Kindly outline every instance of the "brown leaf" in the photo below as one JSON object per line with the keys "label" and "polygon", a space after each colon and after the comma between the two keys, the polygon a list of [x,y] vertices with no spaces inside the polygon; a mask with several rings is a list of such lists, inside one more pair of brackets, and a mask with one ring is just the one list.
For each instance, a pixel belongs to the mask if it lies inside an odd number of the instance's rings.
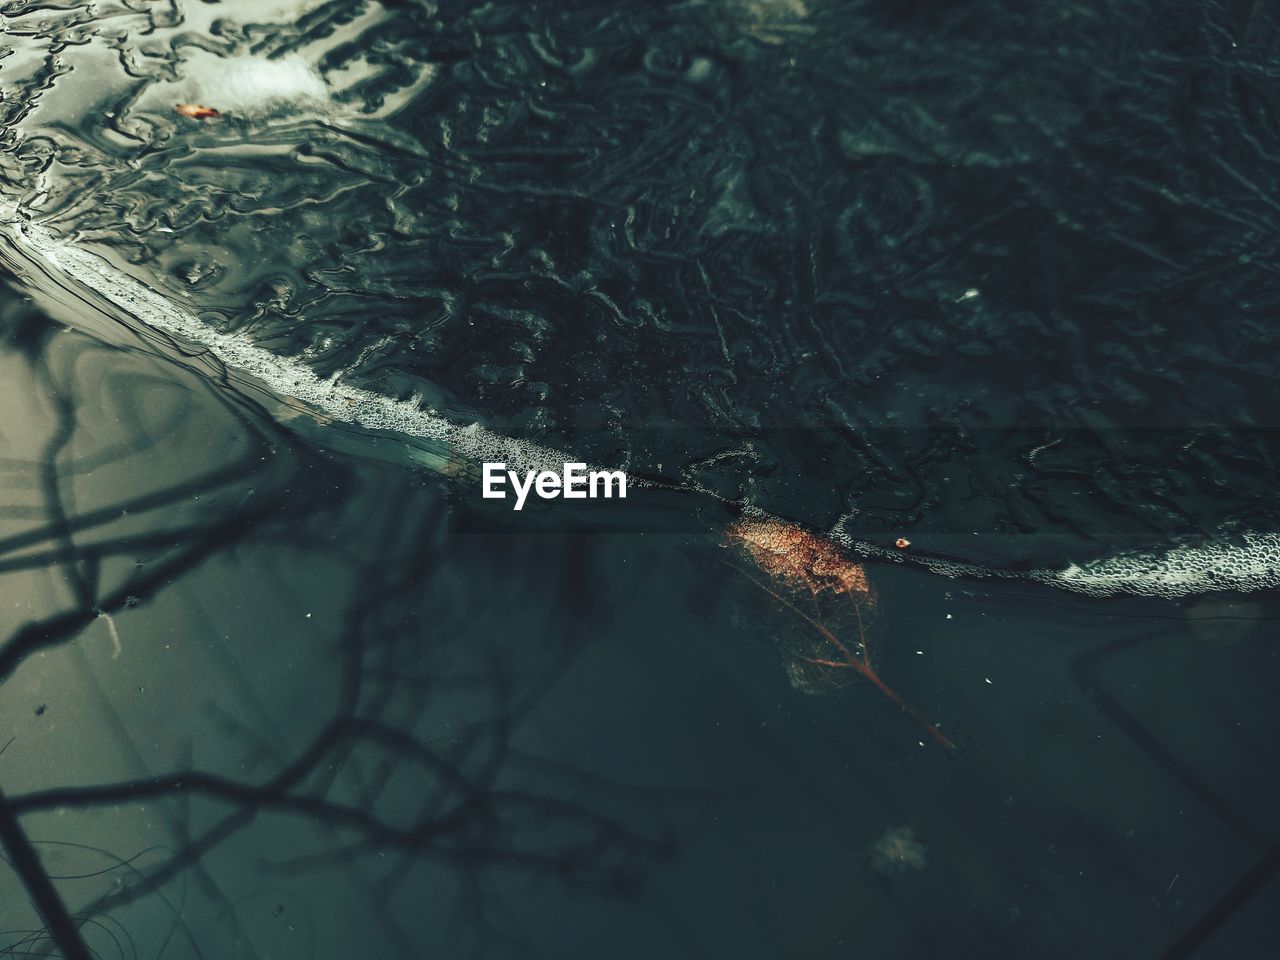
{"label": "brown leaf", "polygon": [[951,750],[953,743],[882,680],[876,670],[878,600],[863,566],[846,558],[833,543],[800,527],[778,521],[747,519],[734,522],[727,531],[727,543],[752,563],[735,567],[759,590],[757,597],[763,601],[760,622],[768,629],[788,659],[788,671],[795,686],[810,692],[828,692],[858,678],[866,679],[916,721],[940,744]]}
{"label": "brown leaf", "polygon": [[220,117],[220,113],[215,109],[200,105],[185,103],[177,103],[175,107],[176,112],[185,117],[196,119],[208,119]]}

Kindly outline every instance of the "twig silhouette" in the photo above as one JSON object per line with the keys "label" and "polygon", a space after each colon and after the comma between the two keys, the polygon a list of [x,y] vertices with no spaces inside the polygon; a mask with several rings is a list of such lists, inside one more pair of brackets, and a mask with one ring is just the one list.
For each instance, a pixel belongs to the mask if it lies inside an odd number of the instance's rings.
{"label": "twig silhouette", "polygon": [[[77,458],[78,405],[72,372],[49,362],[38,339],[27,360],[40,389],[63,398],[54,408],[53,434],[36,461],[5,461],[5,479],[31,477],[44,499],[37,521],[0,539],[0,576],[56,568],[71,584],[70,600],[62,608],[44,609],[0,639],[0,682],[37,667],[33,657],[78,642],[102,614],[117,616],[170,594],[210,561],[258,541],[294,544],[338,558],[352,569],[352,602],[338,622],[336,697],[305,744],[293,750],[262,709],[251,748],[273,768],[256,779],[198,768],[185,757],[154,773],[118,717],[108,725],[137,774],[101,784],[49,783],[2,800],[0,835],[45,929],[11,933],[8,950],[39,949],[50,941],[70,960],[92,956],[91,938],[115,936],[98,923],[126,906],[162,894],[164,885],[190,874],[213,904],[221,903],[220,923],[239,928],[232,899],[219,893],[205,856],[264,817],[289,818],[318,827],[321,849],[300,849],[288,862],[262,865],[281,872],[331,866],[362,872],[367,852],[396,851],[398,865],[368,883],[369,913],[407,956],[415,947],[390,907],[392,890],[417,862],[447,863],[479,898],[484,872],[495,868],[531,871],[603,891],[629,891],[672,846],[661,831],[635,829],[619,817],[592,809],[590,779],[564,769],[530,787],[511,775],[511,738],[579,648],[567,643],[544,671],[518,684],[498,649],[461,681],[423,664],[420,640],[399,625],[432,621],[423,586],[444,570],[448,556],[421,548],[441,521],[437,507],[398,504],[386,510],[373,536],[382,551],[375,565],[332,538],[308,535],[342,499],[308,485],[312,454],[286,431],[227,401],[222,405],[252,439],[229,462],[159,490],[81,509],[72,501],[66,479],[84,472],[86,461],[101,466],[151,452],[147,444],[119,442]],[[130,869],[130,881],[93,894],[77,910],[67,907],[69,878],[50,878],[21,823],[41,812],[88,810],[118,803],[154,807],[171,833],[160,858]],[[487,690],[490,705],[454,738],[438,744],[422,733],[437,691]],[[408,814],[390,786],[405,775],[420,779],[424,796]],[[180,801],[198,796],[217,805],[213,819],[196,827]],[[111,698],[100,691],[89,660],[72,648],[99,708],[114,716]],[[198,497],[209,517],[177,519],[172,508]],[[125,514],[139,531],[122,535],[111,528]],[[271,459],[268,445],[292,445],[290,458]],[[219,662],[235,675],[235,655],[226,651]],[[141,554],[147,558],[130,568],[119,559]],[[337,479],[348,475],[340,463],[328,468]],[[236,935],[251,956],[255,951],[247,935]],[[121,618],[127,659],[129,634]],[[467,908],[484,912],[478,898]]]}

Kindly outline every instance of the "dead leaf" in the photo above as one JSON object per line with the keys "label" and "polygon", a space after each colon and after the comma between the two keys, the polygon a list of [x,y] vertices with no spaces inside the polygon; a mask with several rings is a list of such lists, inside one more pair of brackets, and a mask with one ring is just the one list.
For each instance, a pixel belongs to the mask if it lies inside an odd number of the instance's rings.
{"label": "dead leaf", "polygon": [[759,622],[766,627],[788,659],[788,671],[796,687],[815,693],[832,691],[859,677],[868,681],[918,723],[941,745],[952,750],[953,743],[881,679],[876,669],[878,600],[863,566],[846,558],[835,544],[796,525],[776,521],[747,519],[734,522],[727,532],[727,544],[751,560],[751,565],[732,564],[759,592],[756,596],[762,601]]}
{"label": "dead leaf", "polygon": [[216,118],[220,116],[219,110],[200,105],[185,103],[180,103],[175,105],[176,112],[185,117],[202,120],[206,119]]}

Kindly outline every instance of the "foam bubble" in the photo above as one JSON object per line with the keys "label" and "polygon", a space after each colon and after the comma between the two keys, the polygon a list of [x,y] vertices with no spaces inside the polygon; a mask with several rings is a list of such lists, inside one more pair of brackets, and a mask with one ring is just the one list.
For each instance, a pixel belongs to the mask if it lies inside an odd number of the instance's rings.
{"label": "foam bubble", "polygon": [[1221,590],[1256,591],[1280,585],[1280,535],[1250,533],[1238,545],[1225,542],[1194,546],[1179,546],[1159,554],[1123,554],[1082,565],[1072,565],[1061,571],[1043,571],[1045,582],[1095,596],[1106,596],[1120,593],[1173,598]]}

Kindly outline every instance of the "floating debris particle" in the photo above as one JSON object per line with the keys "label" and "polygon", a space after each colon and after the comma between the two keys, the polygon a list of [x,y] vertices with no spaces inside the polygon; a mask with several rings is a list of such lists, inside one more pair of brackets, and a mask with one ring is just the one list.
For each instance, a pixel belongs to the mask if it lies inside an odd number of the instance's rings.
{"label": "floating debris particle", "polygon": [[220,112],[215,109],[201,105],[188,103],[179,103],[175,105],[175,111],[179,114],[185,117],[199,120],[216,118],[220,117]]}
{"label": "floating debris particle", "polygon": [[909,827],[890,828],[872,845],[870,853],[870,864],[876,871],[886,875],[894,875],[924,868],[926,864],[926,848],[915,836],[914,830]]}
{"label": "floating debris particle", "polygon": [[122,653],[122,645],[120,637],[113,619],[109,613],[102,610],[97,610],[97,619],[104,620],[107,626],[112,643],[112,660],[118,659]]}

